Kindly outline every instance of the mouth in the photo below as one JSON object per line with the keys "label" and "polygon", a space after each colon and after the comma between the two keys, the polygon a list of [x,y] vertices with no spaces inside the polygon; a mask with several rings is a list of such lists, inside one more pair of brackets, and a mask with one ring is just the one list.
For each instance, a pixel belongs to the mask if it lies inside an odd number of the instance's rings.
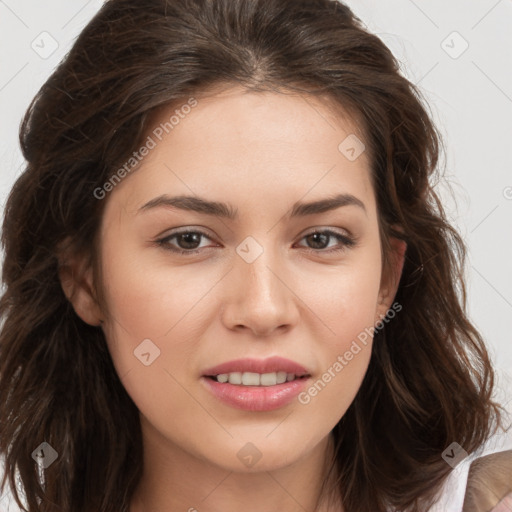
{"label": "mouth", "polygon": [[260,411],[272,411],[289,405],[306,387],[311,375],[305,367],[291,360],[279,357],[272,357],[264,360],[254,359],[241,359],[223,363],[207,370],[201,375],[201,381],[205,387],[214,397],[230,407],[253,412]]}

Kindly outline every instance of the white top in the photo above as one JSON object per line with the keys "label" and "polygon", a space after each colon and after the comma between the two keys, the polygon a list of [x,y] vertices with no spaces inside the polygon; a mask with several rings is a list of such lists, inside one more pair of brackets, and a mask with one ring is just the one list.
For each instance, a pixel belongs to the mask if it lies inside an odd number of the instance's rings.
{"label": "white top", "polygon": [[[501,429],[494,435],[490,437],[484,445],[461,461],[452,471],[445,481],[440,495],[440,499],[434,506],[429,509],[429,512],[462,512],[469,470],[471,464],[476,458],[496,453],[501,451],[512,450],[512,424],[507,431]],[[509,412],[512,412],[509,403]]]}
{"label": "white top", "polygon": [[512,372],[496,368],[496,393],[493,397],[505,408],[507,415],[504,419],[504,429],[500,429],[493,435],[477,450],[465,458],[454,468],[445,481],[441,491],[439,501],[427,512],[462,512],[463,503],[465,497],[468,475],[471,463],[477,458],[503,451],[512,450]]}
{"label": "white top", "polygon": [[[496,453],[501,451],[512,450],[512,374],[497,370],[498,381],[496,398],[504,407],[509,415],[504,421],[506,430],[500,429],[493,435],[477,450],[459,462],[454,468],[445,481],[439,495],[439,501],[427,512],[462,512],[469,470],[471,464],[476,458]],[[21,512],[6,485],[4,492],[0,497],[0,512]],[[4,472],[3,459],[0,459],[0,482]]]}

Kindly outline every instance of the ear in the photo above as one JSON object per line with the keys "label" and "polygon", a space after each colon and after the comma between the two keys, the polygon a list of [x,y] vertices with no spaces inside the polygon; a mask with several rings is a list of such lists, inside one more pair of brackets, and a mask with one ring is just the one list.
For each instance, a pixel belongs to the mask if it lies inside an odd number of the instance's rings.
{"label": "ear", "polygon": [[63,291],[67,298],[70,302],[78,316],[85,322],[93,326],[99,326],[104,319],[94,293],[93,278],[93,270],[91,265],[87,261],[85,255],[79,255],[71,251],[69,248],[60,251],[59,260],[59,277]]}
{"label": "ear", "polygon": [[407,245],[405,241],[392,237],[390,240],[391,249],[390,260],[390,268],[384,271],[381,280],[377,311],[376,322],[383,317],[391,306],[397,292],[404,264],[405,256]]}

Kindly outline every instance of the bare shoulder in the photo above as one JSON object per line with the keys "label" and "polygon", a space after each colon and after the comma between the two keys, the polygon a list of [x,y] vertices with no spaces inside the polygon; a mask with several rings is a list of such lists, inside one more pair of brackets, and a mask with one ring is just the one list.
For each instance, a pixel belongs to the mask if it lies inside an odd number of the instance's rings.
{"label": "bare shoulder", "polygon": [[507,499],[512,498],[512,450],[506,450],[481,457],[474,460],[470,466],[463,509],[463,512],[483,512],[490,511],[500,503]]}

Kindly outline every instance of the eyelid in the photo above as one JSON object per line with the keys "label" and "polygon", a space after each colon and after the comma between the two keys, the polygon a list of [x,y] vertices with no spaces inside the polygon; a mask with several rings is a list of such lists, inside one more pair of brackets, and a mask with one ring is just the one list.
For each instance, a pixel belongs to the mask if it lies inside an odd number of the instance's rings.
{"label": "eyelid", "polygon": [[174,235],[176,235],[191,232],[196,233],[200,233],[209,238],[215,237],[215,235],[209,234],[210,230],[202,226],[196,225],[192,225],[188,226],[183,226],[175,228],[167,229],[162,232],[155,237],[155,239],[168,238]]}
{"label": "eyelid", "polygon": [[347,237],[348,238],[356,238],[349,230],[342,228],[336,228],[328,226],[317,226],[313,228],[308,228],[303,234],[299,235],[299,238],[303,238],[312,234],[319,233],[327,233],[334,234]]}

